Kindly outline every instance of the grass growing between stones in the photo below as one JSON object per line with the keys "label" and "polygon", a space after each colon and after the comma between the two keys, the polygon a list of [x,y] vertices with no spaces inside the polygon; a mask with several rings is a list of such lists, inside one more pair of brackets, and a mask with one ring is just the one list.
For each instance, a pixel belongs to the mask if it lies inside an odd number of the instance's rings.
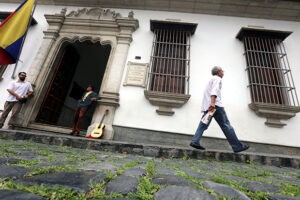
{"label": "grass growing between stones", "polygon": [[217,183],[227,185],[240,191],[244,193],[249,197],[252,199],[259,200],[268,200],[269,194],[265,192],[252,192],[250,191],[246,188],[242,186],[241,185],[240,183],[235,181],[229,180],[217,175],[216,174],[213,178],[213,181]]}
{"label": "grass growing between stones", "polygon": [[191,181],[196,184],[197,188],[198,189],[203,190],[218,198],[219,199],[220,199],[219,197],[213,190],[205,188],[202,183],[201,180],[198,179],[191,176],[190,176],[183,171],[181,170],[177,167],[173,166],[172,168],[176,171],[179,176],[186,179]]}
{"label": "grass growing between stones", "polygon": [[11,180],[5,179],[0,179],[0,189],[17,190],[35,194],[50,200],[77,200],[96,199],[106,199],[123,198],[122,194],[114,193],[109,194],[105,194],[105,186],[108,182],[104,181],[101,183],[90,184],[91,189],[88,193],[84,193],[78,192],[68,188],[66,188],[62,186],[47,186],[43,184],[39,185],[25,186],[21,184],[15,183]]}
{"label": "grass growing between stones", "polygon": [[251,168],[243,169],[242,169],[238,167],[234,167],[231,172],[230,174],[234,176],[236,176],[244,178],[255,181],[261,181],[261,177],[262,178],[272,177],[273,173],[271,170],[263,170],[257,169],[254,165],[250,165],[252,166]]}
{"label": "grass growing between stones", "polygon": [[26,175],[24,176],[29,177],[37,175],[52,173],[59,172],[73,172],[77,170],[75,168],[71,166],[66,165],[64,166],[51,166],[42,168],[38,168],[34,169],[26,174]]}
{"label": "grass growing between stones", "polygon": [[[214,176],[213,180],[214,182],[227,185],[237,189],[238,190],[243,192],[249,197],[252,199],[259,200],[268,200],[269,198],[269,193],[265,192],[259,192],[261,191],[253,192],[249,191],[248,189],[244,187],[238,182],[226,179],[220,176]],[[284,183],[283,183],[280,185],[281,189],[281,194],[292,197],[300,197],[300,187],[299,185]],[[260,176],[265,174],[265,171],[263,171],[257,173],[257,176]],[[253,177],[253,180],[257,180],[257,178]],[[269,172],[266,173],[268,174],[267,176],[269,177]],[[245,176],[248,177],[249,173]]]}
{"label": "grass growing between stones", "polygon": [[162,186],[152,183],[151,178],[151,176],[155,174],[156,172],[155,168],[155,164],[154,160],[151,160],[147,162],[146,167],[146,172],[145,176],[141,177],[139,181],[139,183],[137,187],[137,191],[136,193],[127,195],[129,198],[132,198],[140,200],[152,200],[153,198],[154,193],[155,193],[162,188]]}
{"label": "grass growing between stones", "polygon": [[282,183],[280,186],[282,190],[281,193],[284,195],[295,197],[300,197],[300,186],[295,184]]}
{"label": "grass growing between stones", "polygon": [[[33,193],[48,199],[58,200],[63,199],[69,200],[94,199],[108,199],[129,198],[143,200],[149,200],[154,198],[154,194],[165,186],[158,185],[153,183],[151,177],[156,173],[157,165],[160,165],[159,161],[154,159],[143,162],[137,160],[127,161],[133,158],[123,155],[111,156],[111,154],[100,156],[98,152],[73,149],[74,148],[63,146],[51,146],[47,147],[34,143],[24,141],[21,143],[13,141],[9,144],[3,144],[0,148],[0,153],[2,158],[10,158],[6,165],[16,165],[28,168],[32,167],[30,171],[25,175],[26,177],[57,172],[63,172],[78,171],[78,169],[69,165],[84,165],[85,161],[107,162],[115,168],[107,173],[103,182],[91,184],[89,192],[83,193],[61,186],[36,185],[30,186],[26,186],[15,182],[11,179],[0,179],[0,189],[15,189]],[[250,198],[254,200],[265,200],[270,199],[268,193],[264,192],[251,192],[246,188],[241,185],[245,181],[252,181],[270,183],[281,187],[280,194],[292,197],[300,197],[300,186],[296,184],[286,183],[276,180],[281,180],[286,177],[294,181],[294,177],[298,177],[297,170],[293,171],[287,170],[280,174],[276,174],[276,168],[263,168],[259,165],[252,163],[235,165],[235,163],[227,162],[219,162],[215,160],[195,160],[184,157],[181,159],[173,159],[166,166],[170,167],[176,171],[177,175],[191,181],[195,184],[197,189],[205,190],[216,197],[220,200],[234,200],[225,196],[218,195],[212,190],[204,188],[203,184],[203,180],[207,180],[226,185],[236,189],[242,192]],[[145,175],[140,177],[136,193],[125,195],[118,193],[105,194],[105,189],[108,182],[123,174],[128,169],[135,167],[141,163],[146,171]],[[184,172],[182,167],[191,169],[204,175],[205,179],[195,178]],[[51,162],[55,161],[59,163],[61,161],[63,166],[53,166],[45,167],[45,165],[38,165],[39,163],[48,165],[47,160]],[[26,159],[32,157],[32,152],[29,151],[35,151],[33,155],[38,157],[29,160]],[[70,162],[65,166],[66,161]],[[230,176],[234,176],[232,181]],[[113,163],[108,162],[113,161]]]}
{"label": "grass growing between stones", "polygon": [[37,156],[41,156],[50,157],[48,156],[52,157],[54,154],[55,153],[48,151],[50,150],[41,150],[37,152],[36,153]]}
{"label": "grass growing between stones", "polygon": [[5,144],[1,144],[0,151],[0,155],[1,153],[2,157],[7,157],[7,155],[14,155],[16,156],[20,154],[19,152],[14,149],[16,148],[14,148],[10,145]]}
{"label": "grass growing between stones", "polygon": [[162,186],[155,184],[151,182],[151,178],[146,176],[140,178],[139,184],[137,188],[137,192],[134,194],[129,194],[128,197],[140,200],[152,200],[153,198],[154,193],[156,193]]}
{"label": "grass growing between stones", "polygon": [[60,186],[46,187],[46,186],[42,184],[40,185],[24,186],[20,184],[14,183],[13,181],[0,179],[0,189],[18,190],[31,193],[45,198],[51,200],[59,200],[63,199],[74,200],[83,200],[87,199],[86,194],[76,192],[70,189],[65,188]]}
{"label": "grass growing between stones", "polygon": [[110,195],[105,194],[105,186],[107,183],[108,179],[100,183],[90,185],[91,189],[87,195],[86,196],[87,199],[95,198],[100,199],[108,199],[121,198],[123,197],[122,194],[117,193],[113,193],[109,194]]}
{"label": "grass growing between stones", "polygon": [[[234,167],[232,172],[228,174],[244,178],[255,181],[261,182],[265,182],[271,184],[273,183],[270,181],[263,180],[262,178],[269,178],[273,177],[276,172],[269,170],[264,169],[264,170],[259,169],[259,165],[251,164],[250,167],[252,168],[243,169],[236,167]],[[281,194],[288,196],[295,197],[299,197],[300,195],[300,187],[299,185],[284,183],[282,183],[279,185],[281,189]],[[255,199],[267,199],[268,194],[263,192],[247,192],[246,190],[247,195],[254,198]],[[237,184],[234,188],[240,189]]]}
{"label": "grass growing between stones", "polygon": [[[230,170],[223,171],[224,174],[231,175],[239,177],[244,178],[250,181],[267,182],[261,178],[270,178],[274,176],[274,171],[268,170],[267,169],[261,170],[258,165],[251,163],[244,168],[234,167]],[[252,199],[259,200],[269,200],[269,193],[265,192],[251,192],[246,188],[242,186],[240,182],[235,181],[227,179],[218,175],[219,174],[213,174],[211,180],[217,183],[227,185],[240,191],[244,193]],[[220,200],[226,200],[230,198],[215,194],[215,192],[211,190],[204,188],[200,180],[195,178],[188,175],[177,167],[171,166],[177,173],[180,176],[195,183],[199,189],[204,190],[215,196]],[[280,185],[281,189],[281,194],[288,196],[295,197],[300,197],[300,187],[297,185],[284,183]],[[208,174],[206,171],[201,169],[197,166],[192,165],[191,168],[196,171],[201,173]],[[208,165],[207,161],[204,162]]]}
{"label": "grass growing between stones", "polygon": [[124,170],[129,169],[135,167],[138,163],[138,161],[134,160],[129,162],[128,162],[124,164],[124,166],[118,168],[117,173],[117,175],[121,175],[126,171]]}
{"label": "grass growing between stones", "polygon": [[118,176],[122,175],[125,171],[126,170],[135,167],[138,163],[138,161],[134,160],[125,163],[124,166],[119,167],[116,173],[107,173],[105,179],[102,183],[93,184],[90,186],[91,188],[90,192],[87,195],[88,200],[90,198],[107,199],[122,198],[123,196],[123,195],[118,193],[114,193],[106,194],[105,192],[105,188],[106,184],[114,179]]}
{"label": "grass growing between stones", "polygon": [[27,168],[38,164],[40,162],[33,160],[18,160],[13,164],[12,165],[22,166],[23,167],[27,167]]}

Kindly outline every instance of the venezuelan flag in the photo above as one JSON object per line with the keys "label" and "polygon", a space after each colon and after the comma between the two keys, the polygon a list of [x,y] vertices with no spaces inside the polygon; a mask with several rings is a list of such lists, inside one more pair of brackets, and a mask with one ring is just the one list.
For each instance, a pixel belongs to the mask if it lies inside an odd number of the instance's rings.
{"label": "venezuelan flag", "polygon": [[12,13],[0,24],[0,65],[4,65],[16,63],[20,50],[21,50],[22,42],[25,36],[33,7],[34,5],[34,0],[24,0],[22,4]]}

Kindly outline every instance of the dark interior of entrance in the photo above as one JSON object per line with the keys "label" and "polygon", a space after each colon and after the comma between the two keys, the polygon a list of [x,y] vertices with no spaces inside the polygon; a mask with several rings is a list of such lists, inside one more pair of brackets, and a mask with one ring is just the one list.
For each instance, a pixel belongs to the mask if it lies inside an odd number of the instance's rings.
{"label": "dark interior of entrance", "polygon": [[[53,69],[50,82],[42,104],[36,118],[36,122],[46,124],[62,127],[71,128],[73,124],[73,119],[76,109],[78,99],[80,99],[85,91],[88,85],[93,85],[95,93],[99,93],[104,73],[111,49],[110,45],[102,45],[99,43],[93,43],[89,41],[81,42],[78,41],[74,43],[65,43],[62,47],[57,56]],[[92,116],[96,106],[95,103],[88,111],[82,124],[81,128],[86,130],[92,120]]]}

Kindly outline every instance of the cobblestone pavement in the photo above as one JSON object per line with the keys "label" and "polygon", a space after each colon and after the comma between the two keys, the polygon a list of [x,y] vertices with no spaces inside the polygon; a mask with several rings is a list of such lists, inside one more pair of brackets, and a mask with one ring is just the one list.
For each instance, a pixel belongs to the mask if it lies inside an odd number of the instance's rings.
{"label": "cobblestone pavement", "polygon": [[64,199],[68,200],[77,199],[138,199],[143,200],[152,199],[163,200],[218,199],[227,200],[240,199],[244,200],[251,199],[263,200],[267,199],[276,200],[300,200],[300,168],[280,167],[257,164],[252,162],[244,163],[229,161],[218,161],[214,159],[191,159],[187,157],[175,158],[159,158],[116,152],[107,147],[100,150],[92,150],[37,143],[30,141],[8,139],[1,136],[0,143],[0,199],[36,200],[43,199]]}

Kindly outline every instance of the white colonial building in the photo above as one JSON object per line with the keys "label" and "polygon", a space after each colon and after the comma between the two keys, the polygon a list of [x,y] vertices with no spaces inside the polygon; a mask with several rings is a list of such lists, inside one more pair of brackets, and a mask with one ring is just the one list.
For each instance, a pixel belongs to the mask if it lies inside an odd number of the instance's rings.
{"label": "white colonial building", "polygon": [[[6,89],[9,82],[16,79],[18,71],[26,71],[28,75],[27,80],[33,84],[35,92],[33,97],[24,105],[19,119],[20,129],[29,129],[69,133],[77,101],[88,84],[93,84],[101,99],[89,112],[83,127],[88,133],[103,117],[105,110],[110,110],[104,118],[105,128],[104,139],[120,140],[139,143],[143,142],[170,145],[183,145],[187,146],[199,123],[201,116],[202,95],[207,82],[211,78],[210,69],[216,65],[221,66],[225,72],[223,80],[223,99],[228,116],[239,138],[244,141],[250,143],[252,151],[263,152],[277,152],[289,154],[296,154],[300,152],[300,129],[299,100],[297,96],[300,92],[300,2],[281,0],[246,0],[214,1],[204,0],[194,1],[148,0],[134,1],[76,0],[72,1],[40,0],[37,4],[18,65],[1,66],[0,71],[0,110],[2,110],[7,94]],[[203,143],[204,147],[221,149],[228,148],[225,138],[216,122],[212,122],[211,126],[205,133]],[[0,2],[0,19],[2,20],[20,4],[22,0],[5,0]]]}

